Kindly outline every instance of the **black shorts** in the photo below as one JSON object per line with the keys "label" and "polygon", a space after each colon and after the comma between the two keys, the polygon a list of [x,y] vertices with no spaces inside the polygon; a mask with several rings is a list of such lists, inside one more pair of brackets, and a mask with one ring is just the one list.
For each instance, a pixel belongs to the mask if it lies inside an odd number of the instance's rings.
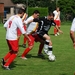
{"label": "black shorts", "polygon": [[43,38],[44,34],[48,34],[47,33],[43,31],[39,31],[41,32],[38,32],[38,35],[41,39],[45,40],[44,36]]}

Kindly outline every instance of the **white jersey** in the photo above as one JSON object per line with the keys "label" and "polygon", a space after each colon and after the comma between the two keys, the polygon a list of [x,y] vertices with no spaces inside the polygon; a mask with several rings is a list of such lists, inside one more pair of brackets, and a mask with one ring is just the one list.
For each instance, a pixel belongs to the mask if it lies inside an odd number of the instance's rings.
{"label": "white jersey", "polygon": [[27,26],[27,32],[25,33],[29,34],[33,32],[34,31],[36,31],[38,24],[37,22],[33,22],[29,23],[29,24],[27,23],[29,22],[35,18],[32,16],[31,16],[24,22],[27,24],[28,24],[28,28]]}
{"label": "white jersey", "polygon": [[75,31],[75,18],[74,18],[71,26],[71,30],[74,31]]}
{"label": "white jersey", "polygon": [[17,29],[18,27],[21,31],[23,35],[24,34],[26,33],[23,27],[22,19],[17,15],[13,15],[15,16],[11,16],[8,20],[4,25],[4,26],[7,30],[6,35],[6,39],[9,40],[17,40]]}
{"label": "white jersey", "polygon": [[53,11],[54,15],[54,20],[60,20],[60,10],[58,13],[55,9],[55,11]]}

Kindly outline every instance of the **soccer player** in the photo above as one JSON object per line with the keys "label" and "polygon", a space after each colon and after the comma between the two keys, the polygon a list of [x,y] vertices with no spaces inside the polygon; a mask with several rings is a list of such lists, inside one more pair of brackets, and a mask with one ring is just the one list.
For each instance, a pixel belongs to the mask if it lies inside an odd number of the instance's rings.
{"label": "soccer player", "polygon": [[8,19],[4,25],[4,26],[6,30],[6,40],[9,48],[9,52],[6,54],[2,60],[2,64],[1,62],[3,68],[8,69],[6,70],[10,70],[10,68],[9,67],[16,57],[19,49],[18,46],[18,39],[17,32],[17,28],[19,28],[24,36],[29,40],[30,40],[26,33],[26,32],[23,27],[23,23],[21,18],[24,14],[25,10],[23,7],[18,10],[18,14],[12,16]]}
{"label": "soccer player", "polygon": [[54,56],[52,52],[53,51],[52,42],[50,36],[49,37],[48,32],[52,25],[56,27],[57,30],[61,33],[63,33],[57,26],[55,22],[54,21],[54,14],[52,13],[48,13],[50,14],[46,17],[44,17],[37,19],[33,19],[34,22],[38,22],[39,24],[37,31],[38,36],[45,41],[44,46],[44,51],[47,55],[51,56],[49,55],[53,56],[52,55]]}
{"label": "soccer player", "polygon": [[[37,22],[30,22],[30,21],[39,17],[40,12],[38,10],[35,10],[33,13],[32,16],[29,17],[25,22],[27,24],[29,23],[28,28],[27,28],[27,34],[28,34],[28,36],[30,37],[31,41],[28,41],[28,47],[24,51],[21,56],[22,59],[28,59],[26,57],[27,54],[33,47],[34,46],[34,41],[39,41],[42,42],[42,40],[38,36],[32,33],[35,33],[37,28],[38,28],[38,23]],[[41,50],[43,46],[43,44],[40,44],[40,50],[38,51],[38,54],[41,54]],[[37,40],[35,40],[35,36]],[[30,23],[29,22],[30,22]],[[32,35],[33,34],[33,35]]]}
{"label": "soccer player", "polygon": [[[58,6],[56,9],[56,10],[53,11],[54,15],[54,20],[59,29],[60,29],[60,23],[61,25],[60,16],[60,11]],[[54,27],[54,34],[55,36],[59,35],[59,34],[58,30]]]}
{"label": "soccer player", "polygon": [[[25,36],[24,35],[23,44],[22,45],[18,45],[23,47],[26,48],[26,40],[27,40]],[[18,41],[19,41],[21,34],[22,34],[19,28],[17,28]],[[22,22],[24,22],[26,19],[28,15],[25,13],[24,14],[22,18]],[[23,28],[24,26],[25,32],[27,28],[27,27],[25,23],[23,23]]]}
{"label": "soccer player", "polygon": [[75,48],[75,34],[74,36],[75,28],[75,18],[74,18],[71,26],[70,33],[71,41],[72,39],[74,50]]}

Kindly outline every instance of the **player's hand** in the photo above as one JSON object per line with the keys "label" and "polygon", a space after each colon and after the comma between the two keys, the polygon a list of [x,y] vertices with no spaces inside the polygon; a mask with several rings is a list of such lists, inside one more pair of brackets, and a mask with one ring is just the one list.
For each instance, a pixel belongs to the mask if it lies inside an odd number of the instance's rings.
{"label": "player's hand", "polygon": [[63,31],[59,30],[59,33],[63,34]]}

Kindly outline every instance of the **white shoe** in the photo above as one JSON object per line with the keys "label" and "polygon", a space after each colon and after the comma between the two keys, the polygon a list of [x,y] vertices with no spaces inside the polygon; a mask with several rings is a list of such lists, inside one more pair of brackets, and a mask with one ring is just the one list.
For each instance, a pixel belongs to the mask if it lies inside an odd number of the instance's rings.
{"label": "white shoe", "polygon": [[57,36],[57,34],[54,35]]}
{"label": "white shoe", "polygon": [[25,57],[19,57],[22,59],[27,60],[27,58]]}
{"label": "white shoe", "polygon": [[58,33],[57,31],[57,35],[61,35]]}

